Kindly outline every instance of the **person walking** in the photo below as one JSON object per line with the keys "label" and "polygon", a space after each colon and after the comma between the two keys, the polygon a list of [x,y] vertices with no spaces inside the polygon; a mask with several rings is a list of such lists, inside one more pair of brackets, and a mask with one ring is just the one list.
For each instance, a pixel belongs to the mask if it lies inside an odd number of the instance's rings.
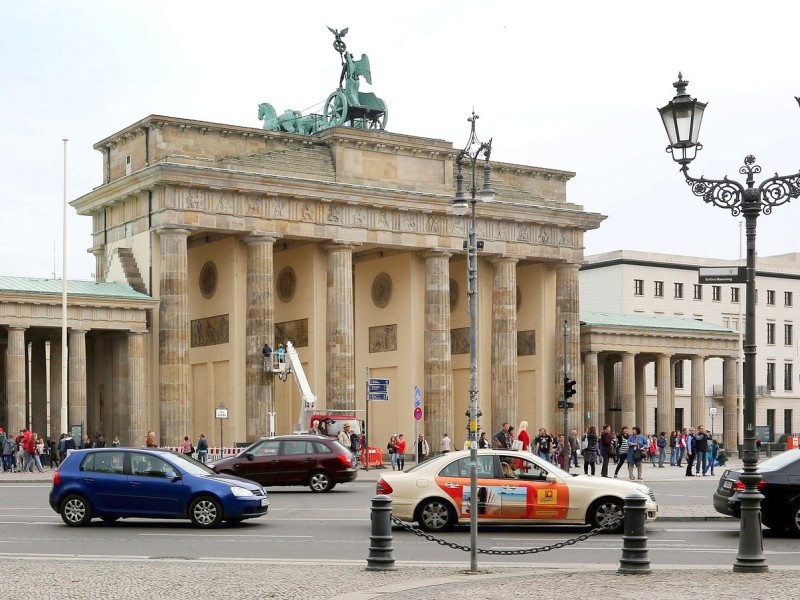
{"label": "person walking", "polygon": [[552,438],[547,433],[546,429],[542,427],[539,432],[534,441],[537,454],[542,459],[549,462],[552,449]]}
{"label": "person walking", "polygon": [[594,476],[597,461],[598,451],[598,438],[595,425],[588,426],[587,432],[584,434],[585,448],[583,449],[584,469],[584,474],[589,474],[589,470],[591,470],[591,475]]}
{"label": "person walking", "polygon": [[666,458],[666,449],[668,442],[666,436],[666,432],[661,431],[659,435],[656,444],[658,452],[658,468],[664,468],[664,462]]}
{"label": "person walking", "polygon": [[157,445],[155,439],[155,434],[152,430],[147,433],[146,440],[146,447],[151,448],[157,447]]}
{"label": "person walking", "polygon": [[209,448],[207,440],[202,432],[198,440],[197,450],[198,458],[199,462],[205,464],[207,461],[208,450]]}
{"label": "person walking", "polygon": [[493,446],[497,448],[506,449],[510,449],[511,447],[510,439],[509,434],[509,428],[510,426],[508,422],[504,422],[501,428],[493,437]]}
{"label": "person walking", "polygon": [[622,467],[622,465],[627,463],[628,455],[628,443],[629,429],[627,426],[623,426],[620,433],[616,436],[617,440],[618,457],[614,475],[616,479]]}
{"label": "person walking", "polygon": [[181,452],[186,456],[191,457],[194,453],[194,448],[188,436],[185,436],[182,444],[181,445]]}
{"label": "person walking", "polygon": [[405,439],[403,434],[398,434],[397,439],[396,453],[397,459],[397,466],[399,471],[404,471],[405,458],[407,443]]}
{"label": "person walking", "polygon": [[530,437],[527,431],[528,425],[527,421],[524,420],[520,422],[518,430],[517,441],[521,442],[521,451],[530,451]]}
{"label": "person walking", "polygon": [[449,453],[452,449],[452,440],[445,431],[440,442],[440,450],[442,454]]}
{"label": "person walking", "polygon": [[602,460],[601,471],[601,477],[608,477],[608,469],[613,447],[613,438],[610,425],[604,425],[600,436],[599,443],[600,456]]}
{"label": "person walking", "polygon": [[487,433],[484,431],[483,433],[482,431],[478,440],[478,449],[482,449],[489,448],[491,447],[489,441],[487,437]]}
{"label": "person walking", "polygon": [[708,460],[707,464],[705,468],[704,475],[706,474],[706,471],[710,470],[710,475],[714,477],[714,468],[718,458],[719,450],[719,445],[717,441],[712,437],[711,437],[709,441],[708,448]]}
{"label": "person walking", "polygon": [[695,459],[696,461],[695,442],[695,431],[693,427],[689,429],[689,430],[686,436],[686,467],[685,476],[689,477],[694,476],[693,469]]}
{"label": "person walking", "polygon": [[637,472],[637,479],[643,481],[642,470],[642,462],[646,448],[646,440],[638,426],[634,426],[631,433],[628,438],[628,463],[629,479],[634,480],[635,478],[633,472],[635,465]]}
{"label": "person walking", "polygon": [[428,457],[430,453],[430,449],[429,445],[427,441],[424,437],[424,433],[419,433],[418,438],[416,444],[417,458],[417,462],[423,462]]}
{"label": "person walking", "polygon": [[387,445],[387,450],[389,454],[392,468],[393,471],[397,469],[397,444],[398,440],[397,435],[392,435]]}

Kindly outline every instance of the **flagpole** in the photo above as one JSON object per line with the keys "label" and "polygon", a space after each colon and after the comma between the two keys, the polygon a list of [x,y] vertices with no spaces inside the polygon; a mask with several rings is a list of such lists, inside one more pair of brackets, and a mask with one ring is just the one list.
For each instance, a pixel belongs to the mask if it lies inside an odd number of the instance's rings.
{"label": "flagpole", "polygon": [[68,398],[68,356],[67,333],[67,145],[68,139],[62,139],[63,143],[63,193],[62,236],[62,321],[61,344],[62,349],[61,356],[61,414],[62,432],[54,432],[54,435],[70,431],[70,425],[67,420],[68,414],[67,406]]}

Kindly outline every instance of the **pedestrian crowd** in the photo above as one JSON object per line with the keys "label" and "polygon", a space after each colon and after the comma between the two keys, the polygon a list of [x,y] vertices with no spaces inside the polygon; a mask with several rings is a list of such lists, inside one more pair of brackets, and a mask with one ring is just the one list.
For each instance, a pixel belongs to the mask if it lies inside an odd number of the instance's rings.
{"label": "pedestrian crowd", "polygon": [[[37,433],[27,429],[20,430],[16,436],[0,427],[0,449],[2,453],[2,460],[3,472],[10,473],[22,473],[43,472],[48,469],[54,469],[58,467],[62,459],[72,450],[80,448],[106,447],[107,442],[102,433],[96,434],[94,440],[85,434],[78,443],[70,433],[62,433],[57,441],[49,437],[43,438]],[[120,446],[119,438],[115,437],[111,446]]]}

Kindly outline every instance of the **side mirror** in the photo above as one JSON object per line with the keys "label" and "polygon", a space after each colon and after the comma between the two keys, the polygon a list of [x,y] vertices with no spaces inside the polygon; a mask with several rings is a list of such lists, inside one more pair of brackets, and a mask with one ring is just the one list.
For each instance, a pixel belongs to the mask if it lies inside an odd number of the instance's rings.
{"label": "side mirror", "polygon": [[546,481],[549,482],[553,483],[559,481],[557,477],[554,473],[550,472],[548,472],[546,476]]}
{"label": "side mirror", "polygon": [[250,452],[249,452],[245,454],[245,458],[249,461],[253,461],[254,459],[254,455]]}
{"label": "side mirror", "polygon": [[177,472],[173,470],[169,470],[164,472],[164,477],[172,480],[173,481],[180,479],[180,477]]}

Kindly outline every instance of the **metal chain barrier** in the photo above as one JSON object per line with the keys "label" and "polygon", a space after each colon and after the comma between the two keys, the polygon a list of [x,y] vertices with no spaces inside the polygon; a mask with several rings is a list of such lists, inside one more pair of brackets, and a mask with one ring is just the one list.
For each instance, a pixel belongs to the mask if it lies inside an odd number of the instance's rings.
{"label": "metal chain barrier", "polygon": [[[540,547],[516,550],[495,550],[478,548],[477,553],[481,554],[506,556],[532,554],[554,550],[566,547],[588,539],[605,531],[614,529],[621,517],[598,528],[594,529],[575,538],[552,544]],[[412,533],[429,541],[438,543],[440,545],[467,552],[471,550],[470,546],[461,545],[439,538],[427,533],[412,525],[392,516],[390,521],[403,529]]]}

